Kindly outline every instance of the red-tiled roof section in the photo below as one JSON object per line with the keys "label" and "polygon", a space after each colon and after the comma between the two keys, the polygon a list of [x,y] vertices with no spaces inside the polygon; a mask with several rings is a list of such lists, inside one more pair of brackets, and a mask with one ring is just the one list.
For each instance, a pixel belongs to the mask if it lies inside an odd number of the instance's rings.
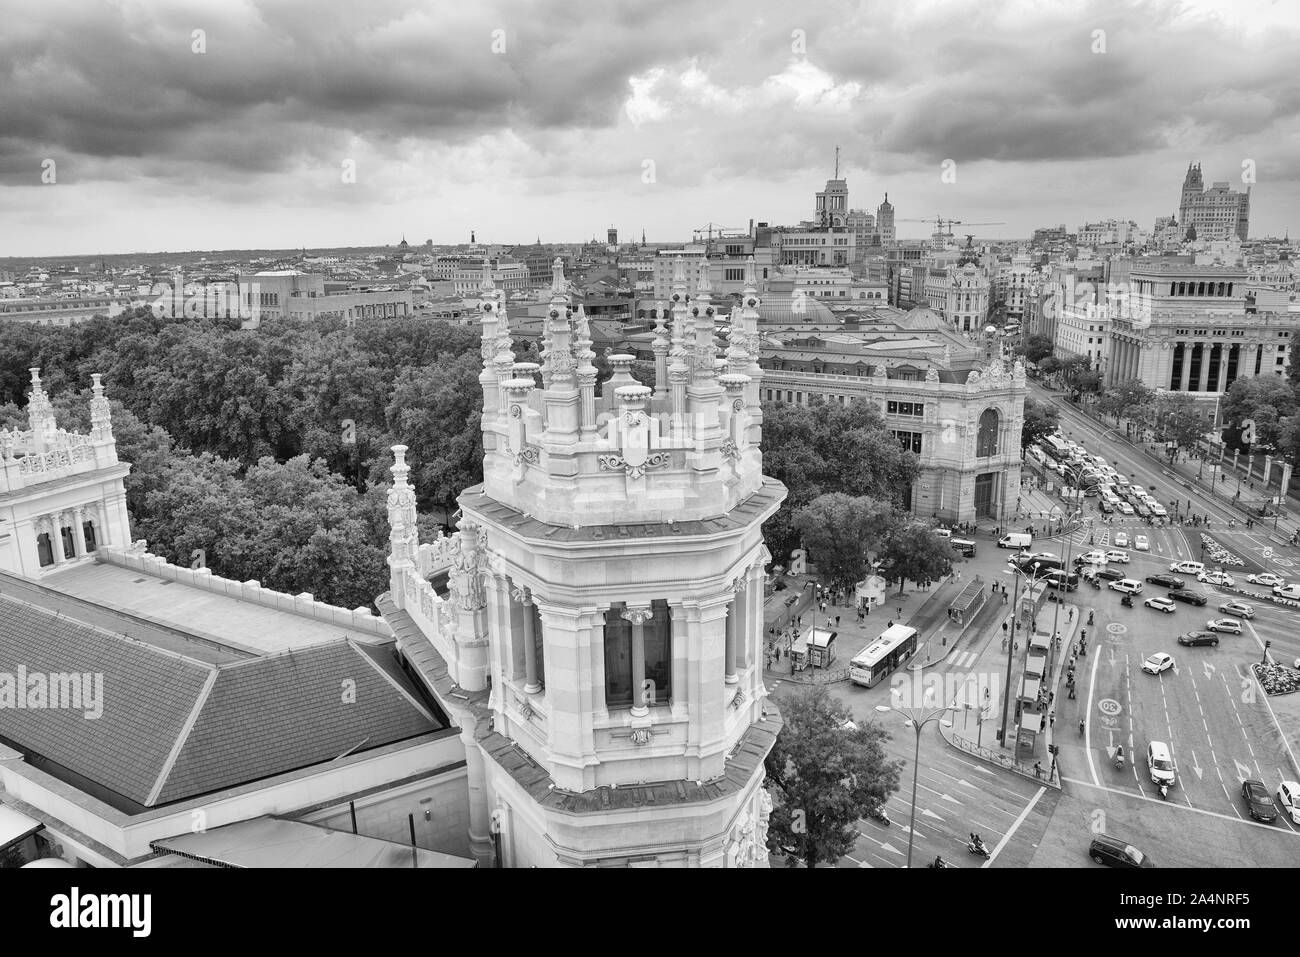
{"label": "red-tiled roof section", "polygon": [[339,642],[223,667],[157,798],[163,804],[331,760],[349,751],[370,749],[440,729],[442,724],[395,687],[390,676],[348,642]]}
{"label": "red-tiled roof section", "polygon": [[145,801],[212,668],[100,630],[0,594],[0,672],[17,676],[20,666],[27,674],[70,673],[102,675],[102,716],[91,719],[82,711],[67,709],[0,709],[0,735],[140,804]]}

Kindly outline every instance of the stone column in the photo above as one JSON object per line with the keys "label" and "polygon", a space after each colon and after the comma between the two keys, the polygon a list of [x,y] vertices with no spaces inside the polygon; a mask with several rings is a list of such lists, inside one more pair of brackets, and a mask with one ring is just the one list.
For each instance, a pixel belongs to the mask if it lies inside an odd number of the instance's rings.
{"label": "stone column", "polygon": [[1230,348],[1227,344],[1221,344],[1219,351],[1220,359],[1216,379],[1216,385],[1215,392],[1222,393],[1226,388],[1226,380]]}
{"label": "stone column", "polygon": [[541,690],[538,675],[534,618],[534,606],[528,589],[522,587],[515,590],[514,597],[522,605],[524,626],[523,632],[525,667],[525,682],[524,691],[528,694],[536,694]]}
{"label": "stone column", "polygon": [[743,591],[743,577],[732,585],[734,596],[729,605],[725,627],[724,683],[729,685],[738,683],[739,679],[736,670],[736,649],[738,626],[737,618],[739,614]]}
{"label": "stone column", "polygon": [[78,506],[73,509],[73,531],[74,551],[75,557],[79,558],[83,557],[87,554],[85,537],[84,536],[82,507]]}
{"label": "stone column", "polygon": [[64,563],[68,560],[65,556],[62,535],[63,513],[55,513],[51,518],[51,539],[52,549],[56,565]]}
{"label": "stone column", "polygon": [[491,867],[494,853],[490,829],[490,823],[483,757],[476,740],[474,718],[467,713],[462,719],[461,734],[466,760],[469,811],[470,817],[468,832],[471,854],[481,867]]}
{"label": "stone column", "polygon": [[632,683],[633,705],[630,713],[636,717],[646,716],[649,712],[649,704],[645,686],[645,658],[644,625],[653,615],[650,606],[629,606],[622,614],[623,618],[631,622],[632,626],[631,654],[632,658]]}
{"label": "stone column", "polygon": [[1194,344],[1185,340],[1183,344],[1183,361],[1180,376],[1180,391],[1186,392],[1189,388],[1190,380],[1190,371]]}
{"label": "stone column", "polygon": [[1198,391],[1203,393],[1207,391],[1209,367],[1210,349],[1208,343],[1201,343],[1201,362],[1199,372],[1199,387]]}

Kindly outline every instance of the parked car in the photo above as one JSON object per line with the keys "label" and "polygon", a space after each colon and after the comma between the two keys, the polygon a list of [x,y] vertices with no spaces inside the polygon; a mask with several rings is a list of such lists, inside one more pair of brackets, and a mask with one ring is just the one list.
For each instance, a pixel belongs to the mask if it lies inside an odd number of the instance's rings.
{"label": "parked car", "polygon": [[1223,613],[1242,619],[1253,619],[1255,614],[1254,607],[1242,601],[1231,601],[1219,606],[1218,610]]}
{"label": "parked car", "polygon": [[1146,577],[1145,581],[1163,587],[1171,589],[1180,589],[1185,587],[1185,581],[1168,574],[1156,574]]}
{"label": "parked car", "polygon": [[1300,824],[1300,783],[1292,781],[1283,781],[1276,792],[1277,804],[1293,823]]}
{"label": "parked car", "polygon": [[1149,551],[1150,545],[1147,537],[1139,534],[1135,537],[1133,546],[1135,550],[1144,551]]}
{"label": "parked car", "polygon": [[1089,855],[1094,863],[1121,868],[1152,868],[1156,866],[1149,856],[1126,842],[1108,835],[1101,834],[1094,837],[1089,847]]}
{"label": "parked car", "polygon": [[1207,596],[1201,593],[1184,589],[1169,592],[1168,597],[1170,600],[1179,601],[1199,607],[1205,606],[1208,601]]}
{"label": "parked car", "polygon": [[1249,814],[1253,819],[1263,822],[1274,822],[1277,818],[1277,808],[1271,796],[1263,782],[1255,779],[1243,780],[1241,792]]}
{"label": "parked car", "polygon": [[1285,580],[1276,574],[1270,573],[1249,574],[1246,578],[1247,583],[1262,585],[1269,587],[1281,587],[1286,585]]}
{"label": "parked car", "polygon": [[1230,575],[1225,572],[1217,570],[1208,570],[1199,574],[1196,579],[1200,582],[1218,586],[1235,587],[1235,579]]}
{"label": "parked car", "polygon": [[1219,643],[1219,639],[1217,635],[1212,632],[1204,631],[1194,631],[1180,635],[1177,639],[1177,643],[1181,645],[1190,647],[1203,646],[1208,646],[1217,647]]}
{"label": "parked car", "polygon": [[1119,548],[1127,548],[1129,545],[1129,535],[1125,532],[1121,531],[1116,533],[1113,538],[1113,544]]}
{"label": "parked car", "polygon": [[1125,564],[1130,562],[1130,556],[1127,551],[1119,550],[1110,550],[1105,553],[1107,562],[1112,562]]}
{"label": "parked car", "polygon": [[1157,675],[1174,667],[1174,660],[1172,656],[1166,653],[1161,652],[1150,655],[1142,664],[1142,670],[1148,674]]}
{"label": "parked car", "polygon": [[1206,628],[1211,631],[1238,635],[1242,633],[1242,625],[1240,621],[1230,618],[1218,618],[1207,621]]}
{"label": "parked car", "polygon": [[1144,606],[1167,613],[1174,613],[1176,607],[1173,601],[1168,598],[1164,598],[1157,596],[1145,600]]}

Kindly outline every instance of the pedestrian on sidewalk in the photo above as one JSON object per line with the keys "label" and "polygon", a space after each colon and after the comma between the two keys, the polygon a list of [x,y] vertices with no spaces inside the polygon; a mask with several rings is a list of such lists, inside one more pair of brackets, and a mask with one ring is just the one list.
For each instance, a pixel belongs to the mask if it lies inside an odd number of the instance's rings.
{"label": "pedestrian on sidewalk", "polygon": [[837,614],[835,617],[835,626],[838,628],[840,624],[841,616]]}
{"label": "pedestrian on sidewalk", "polygon": [[[1068,621],[1072,621],[1074,616],[1074,609],[1072,605],[1069,609]],[[1059,642],[1059,637],[1058,640]]]}
{"label": "pedestrian on sidewalk", "polygon": [[892,619],[888,621],[888,626],[886,627],[892,628],[894,623]]}
{"label": "pedestrian on sidewalk", "polygon": [[1002,601],[1004,605],[1008,603],[1009,599],[1007,594],[1004,589],[1002,593]]}
{"label": "pedestrian on sidewalk", "polygon": [[1034,772],[1036,777],[1041,779],[1042,773],[1041,762],[1036,761],[1034,767]]}

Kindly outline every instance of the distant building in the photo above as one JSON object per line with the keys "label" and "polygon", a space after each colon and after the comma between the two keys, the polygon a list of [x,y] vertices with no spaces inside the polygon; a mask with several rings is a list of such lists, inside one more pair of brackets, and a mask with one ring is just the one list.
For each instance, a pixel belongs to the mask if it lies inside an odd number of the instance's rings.
{"label": "distant building", "polygon": [[1224,240],[1234,235],[1243,241],[1248,239],[1250,187],[1243,193],[1232,190],[1228,181],[1215,182],[1210,188],[1204,188],[1200,164],[1189,164],[1182,187],[1178,217],[1186,238],[1195,238],[1201,240]]}
{"label": "distant building", "polygon": [[98,315],[110,317],[121,314],[129,303],[126,298],[111,296],[95,296],[75,298],[0,298],[0,322],[14,322],[43,325],[67,326],[86,321]]}

